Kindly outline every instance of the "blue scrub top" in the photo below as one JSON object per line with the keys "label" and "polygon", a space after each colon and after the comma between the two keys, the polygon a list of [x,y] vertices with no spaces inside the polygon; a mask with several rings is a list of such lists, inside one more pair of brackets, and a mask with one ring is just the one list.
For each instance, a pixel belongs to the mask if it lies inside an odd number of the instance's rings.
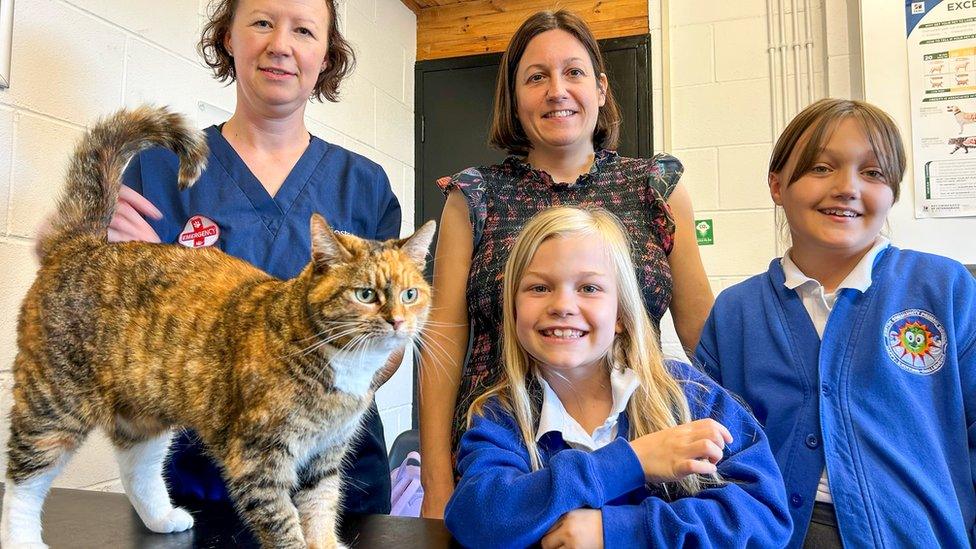
{"label": "blue scrub top", "polygon": [[[177,189],[178,158],[166,148],[150,148],[133,158],[123,176],[124,183],[146,197],[164,214],[162,219],[148,221],[163,242],[174,243],[187,232],[192,218],[202,216],[217,225],[219,235],[213,246],[247,261],[274,276],[285,279],[295,277],[310,260],[310,219],[313,212],[323,215],[335,230],[348,232],[364,238],[382,240],[399,237],[401,215],[399,203],[382,168],[366,158],[311,136],[309,145],[273,198],[214,125],[204,130],[210,150],[207,168],[192,188],[182,192]],[[389,467],[382,427],[374,403],[364,420],[365,428],[345,461],[343,511],[354,513],[388,513],[390,508]],[[229,500],[218,468],[203,452],[199,439],[190,431],[175,437],[166,469],[171,496],[180,502]]]}

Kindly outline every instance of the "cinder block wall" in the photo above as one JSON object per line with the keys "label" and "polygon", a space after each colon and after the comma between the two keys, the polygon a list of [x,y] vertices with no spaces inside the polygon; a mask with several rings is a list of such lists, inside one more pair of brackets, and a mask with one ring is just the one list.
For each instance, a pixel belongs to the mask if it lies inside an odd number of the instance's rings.
{"label": "cinder block wall", "polygon": [[[778,231],[766,179],[766,169],[772,145],[771,99],[767,47],[766,1],[669,0],[670,106],[671,150],[684,164],[686,171],[682,181],[690,188],[697,219],[713,219],[715,244],[700,247],[706,271],[715,293],[754,274],[764,271],[772,258],[777,256]],[[815,43],[814,60],[814,79],[817,90],[824,89],[824,19],[821,12],[823,0],[814,0],[813,5]],[[841,39],[836,32],[827,37],[835,47]],[[844,32],[844,51],[846,55],[846,36]]]}
{"label": "cinder block wall", "polygon": [[[52,207],[70,154],[88,123],[119,108],[148,102],[166,104],[194,118],[201,127],[227,118],[234,107],[234,88],[215,83],[194,52],[207,0],[167,0],[165,4],[140,0],[23,0],[15,5],[11,77],[12,87],[0,91],[0,415],[0,469],[5,469],[11,377],[10,370],[16,350],[15,330],[19,304],[32,281],[37,266],[32,254],[36,225]],[[384,166],[403,208],[403,233],[413,231],[414,160],[413,105],[416,18],[399,0],[340,0],[339,15],[346,37],[354,44],[359,66],[343,88],[341,103],[312,104],[307,112],[310,131],[326,140],[357,152]],[[85,445],[55,485],[65,487],[118,490],[117,472],[108,441],[96,434]],[[410,428],[411,368],[403,368],[376,396],[386,428],[388,444],[400,431]]]}

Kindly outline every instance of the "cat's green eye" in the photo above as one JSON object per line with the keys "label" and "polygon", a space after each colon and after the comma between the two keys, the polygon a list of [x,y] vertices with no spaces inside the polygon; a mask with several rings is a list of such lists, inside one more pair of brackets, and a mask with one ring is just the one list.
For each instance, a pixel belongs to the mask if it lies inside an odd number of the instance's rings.
{"label": "cat's green eye", "polygon": [[374,289],[370,288],[357,288],[354,292],[356,299],[361,302],[367,304],[372,304],[378,301],[378,294]]}
{"label": "cat's green eye", "polygon": [[408,304],[415,302],[419,296],[419,291],[415,288],[409,288],[411,289],[404,290],[401,294],[401,299],[403,303]]}

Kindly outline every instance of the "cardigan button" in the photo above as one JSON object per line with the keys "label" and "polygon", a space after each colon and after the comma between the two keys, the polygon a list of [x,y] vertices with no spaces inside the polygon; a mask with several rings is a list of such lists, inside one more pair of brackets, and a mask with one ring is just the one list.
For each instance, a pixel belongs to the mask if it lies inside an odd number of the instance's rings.
{"label": "cardigan button", "polygon": [[806,436],[805,442],[807,446],[811,449],[815,449],[819,447],[820,441],[816,434],[811,433]]}
{"label": "cardigan button", "polygon": [[797,507],[801,507],[803,504],[803,498],[799,495],[794,493],[790,497],[790,502],[792,506]]}
{"label": "cardigan button", "polygon": [[822,384],[821,389],[822,395],[828,398],[831,394],[831,390],[830,386],[826,384]]}

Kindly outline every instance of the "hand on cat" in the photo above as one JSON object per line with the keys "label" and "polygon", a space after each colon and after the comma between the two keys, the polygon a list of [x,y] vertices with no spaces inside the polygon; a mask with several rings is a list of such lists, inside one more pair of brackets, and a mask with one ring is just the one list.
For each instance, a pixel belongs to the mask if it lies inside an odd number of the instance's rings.
{"label": "hand on cat", "polygon": [[143,216],[147,216],[156,219],[160,219],[164,216],[150,201],[134,190],[122,184],[119,193],[116,210],[108,227],[108,242],[117,242],[138,241],[160,243],[159,237]]}
{"label": "hand on cat", "polygon": [[397,371],[403,361],[404,349],[402,348],[392,352],[385,365],[373,375],[372,388],[374,391],[387,382]]}
{"label": "hand on cat", "polygon": [[702,419],[646,435],[632,441],[630,443],[640,462],[647,482],[656,483],[677,481],[691,474],[711,475],[717,472],[717,464],[722,458],[725,445],[733,442],[733,437],[726,427],[712,419]]}
{"label": "hand on cat", "polygon": [[598,509],[577,509],[562,516],[556,523],[542,538],[540,544],[543,549],[567,548],[571,549],[578,548],[603,548],[602,512]]}

